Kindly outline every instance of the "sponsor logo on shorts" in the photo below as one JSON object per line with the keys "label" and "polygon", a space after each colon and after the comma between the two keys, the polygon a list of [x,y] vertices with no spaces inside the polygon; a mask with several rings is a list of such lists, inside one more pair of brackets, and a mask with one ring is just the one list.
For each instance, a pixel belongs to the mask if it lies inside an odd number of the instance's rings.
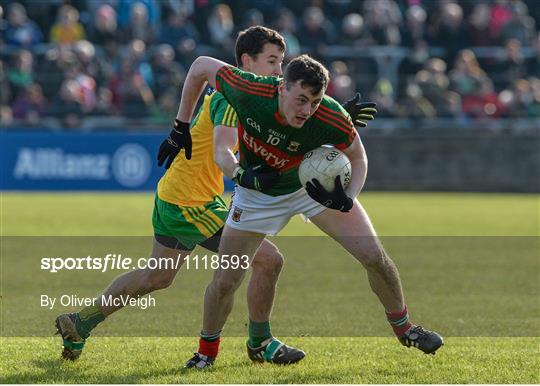
{"label": "sponsor logo on shorts", "polygon": [[234,208],[232,216],[232,221],[237,222],[239,222],[243,211],[242,209],[236,206],[234,206]]}

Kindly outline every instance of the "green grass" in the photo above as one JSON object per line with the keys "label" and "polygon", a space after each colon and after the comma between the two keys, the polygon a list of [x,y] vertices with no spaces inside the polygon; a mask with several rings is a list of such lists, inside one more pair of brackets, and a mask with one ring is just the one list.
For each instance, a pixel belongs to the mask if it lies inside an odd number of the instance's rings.
{"label": "green grass", "polygon": [[[55,296],[68,292],[91,297],[103,289],[119,272],[66,271],[53,274],[39,269],[39,259],[44,256],[101,256],[107,250],[141,258],[149,253],[152,231],[150,221],[153,200],[151,194],[46,194],[3,193],[0,202],[1,266],[1,294],[0,383],[540,383],[540,316],[539,201],[536,195],[424,193],[367,193],[360,196],[384,243],[399,267],[413,319],[444,334],[447,343],[435,357],[401,347],[390,334],[380,305],[370,291],[363,268],[330,240],[320,236],[319,231],[296,216],[283,231],[284,237],[273,238],[286,257],[272,318],[273,333],[306,350],[307,358],[297,366],[283,367],[251,365],[244,351],[246,317],[245,284],[238,290],[235,307],[227,323],[219,361],[210,372],[182,372],[178,370],[196,348],[196,334],[200,328],[202,295],[212,271],[182,269],[172,288],[155,293],[157,308],[144,310],[128,309],[117,313],[95,330],[80,361],[66,364],[59,359],[60,339],[50,337],[54,315],[74,308],[41,309],[38,296],[43,293]],[[138,236],[120,238],[95,236]]]}
{"label": "green grass", "polygon": [[[364,193],[359,198],[369,214],[379,234],[389,236],[464,236],[540,236],[540,203],[538,195],[519,194],[439,193],[386,193]],[[28,194],[5,192],[0,196],[0,234],[9,236],[16,235],[68,236],[113,235],[145,236],[152,235],[151,218],[154,195],[146,193],[70,193],[52,194],[44,193]],[[281,234],[286,235],[321,235],[315,226],[303,226],[299,216],[295,216]]]}
{"label": "green grass", "polygon": [[0,340],[3,360],[0,369],[0,382],[9,383],[209,383],[458,383],[538,383],[540,379],[537,370],[539,366],[538,339],[510,338],[449,338],[443,350],[435,356],[430,356],[399,346],[390,338],[291,338],[287,340],[303,348],[309,353],[305,360],[294,366],[284,367],[251,364],[244,354],[244,340],[240,338],[228,338],[224,340],[219,362],[209,372],[181,371],[181,366],[193,349],[193,339],[179,338],[99,338],[89,342],[87,352],[75,363],[65,363],[58,357],[59,341],[52,338],[5,338]]}

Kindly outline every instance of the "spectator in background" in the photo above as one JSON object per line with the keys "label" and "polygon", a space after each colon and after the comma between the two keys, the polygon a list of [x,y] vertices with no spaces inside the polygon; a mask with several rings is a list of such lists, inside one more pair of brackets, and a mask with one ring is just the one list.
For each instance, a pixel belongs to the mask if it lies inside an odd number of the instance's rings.
{"label": "spectator in background", "polygon": [[286,42],[286,50],[285,55],[286,59],[288,59],[300,55],[301,51],[300,44],[296,35],[296,18],[294,14],[290,9],[286,8],[281,8],[278,13],[276,24],[276,28],[279,32],[284,38]]}
{"label": "spectator in background", "polygon": [[495,0],[495,4],[491,5],[490,25],[489,27],[490,31],[490,35],[499,42],[500,34],[501,30],[503,26],[509,22],[512,17],[512,13],[510,9],[510,4],[509,0]]}
{"label": "spectator in background", "polygon": [[8,26],[8,24],[6,20],[4,18],[4,10],[1,4],[0,6],[0,49],[4,44],[4,38],[6,30]]}
{"label": "spectator in background", "polygon": [[218,4],[213,8],[210,16],[207,22],[207,28],[209,32],[211,44],[215,45],[222,50],[224,57],[231,58],[234,47],[234,41],[233,34],[235,27],[231,8],[225,4]]}
{"label": "spectator in background", "polygon": [[401,31],[401,44],[406,47],[413,47],[420,41],[425,41],[427,37],[426,26],[426,21],[427,15],[425,10],[419,5],[412,5],[407,10],[405,16],[405,25],[402,26]]}
{"label": "spectator in background", "polygon": [[181,62],[184,66],[188,66],[195,58],[194,52],[200,37],[199,32],[193,23],[187,19],[187,13],[181,12],[173,12],[168,15],[167,22],[162,24],[159,36],[159,42],[174,47],[176,60]]}
{"label": "spectator in background", "polygon": [[41,43],[43,40],[43,35],[36,24],[32,21],[28,19],[25,8],[19,3],[13,3],[9,6],[8,13],[8,24],[5,31],[5,35],[4,39],[6,44],[9,45],[24,47],[29,47],[33,45]]}
{"label": "spectator in background", "polygon": [[146,85],[152,87],[154,82],[152,68],[150,64],[146,58],[146,47],[145,43],[141,40],[132,40],[128,46],[126,57],[130,64],[137,74],[140,74],[143,78]]}
{"label": "spectator in background", "polygon": [[473,10],[468,19],[467,30],[467,44],[473,46],[489,46],[495,44],[496,39],[491,35],[492,33],[490,27],[490,6],[486,3],[481,2],[474,5]]}
{"label": "spectator in background", "polygon": [[95,80],[98,85],[103,84],[108,76],[110,75],[102,65],[100,56],[96,57],[94,44],[86,40],[81,40],[73,45],[73,51],[80,66],[81,72],[89,76]]}
{"label": "spectator in background", "polygon": [[154,120],[158,123],[168,125],[172,116],[176,114],[178,107],[177,95],[178,91],[174,88],[168,88],[162,93],[158,99],[157,104],[153,105],[151,109],[151,115]]}
{"label": "spectator in background", "polygon": [[328,86],[327,93],[329,95],[341,102],[344,102],[352,97],[356,89],[355,85],[352,79],[349,74],[349,70],[346,63],[342,61],[335,61],[330,64],[329,68],[330,72],[330,82]]}
{"label": "spectator in background", "polygon": [[334,29],[330,22],[325,17],[321,8],[312,6],[305,9],[303,16],[303,23],[299,35],[302,37],[301,42],[312,55],[319,56],[323,56],[327,46],[333,43],[334,39]]}
{"label": "spectator in background", "polygon": [[536,28],[534,19],[529,16],[527,5],[520,1],[516,1],[512,3],[510,8],[511,12],[511,18],[502,28],[500,34],[501,41],[506,41],[510,39],[515,39],[519,41],[522,46],[528,46],[533,40]]}
{"label": "spectator in background", "polygon": [[155,100],[154,96],[144,77],[141,73],[138,66],[134,65],[127,57],[122,62],[120,69],[110,81],[109,88],[112,93],[112,103],[121,114],[131,118],[138,118],[147,116]]}
{"label": "spectator in background", "polygon": [[240,27],[240,30],[244,30],[252,26],[263,25],[265,24],[264,17],[263,13],[259,10],[255,8],[252,8],[247,11],[244,15],[242,23]]}
{"label": "spectator in background", "polygon": [[465,26],[463,22],[463,10],[459,4],[452,2],[448,2],[444,3],[440,3],[440,16],[428,35],[430,44],[437,46],[441,46],[445,48],[447,53],[447,58],[449,62],[453,62],[456,54],[463,46],[467,39]]}
{"label": "spectator in background", "polygon": [[12,110],[14,118],[24,120],[31,124],[38,124],[41,117],[44,116],[45,110],[45,99],[42,92],[41,86],[35,83],[32,83],[26,87],[22,93],[16,98],[14,104],[13,102]]}
{"label": "spectator in background", "polygon": [[7,105],[9,104],[12,98],[11,93],[9,82],[7,78],[7,74],[5,64],[3,61],[0,61],[0,106]]}
{"label": "spectator in background", "polygon": [[358,47],[364,47],[372,43],[373,43],[373,39],[367,34],[364,28],[364,21],[361,15],[357,13],[351,13],[346,15],[343,19],[341,27],[342,31],[342,34],[339,39],[340,44]]}
{"label": "spectator in background", "polygon": [[50,100],[56,97],[64,80],[64,74],[66,70],[77,62],[76,56],[68,45],[56,45],[46,51],[44,57],[41,62],[37,81],[42,86],[45,97]]}
{"label": "spectator in background", "polygon": [[375,45],[399,45],[401,41],[401,37],[399,27],[402,22],[402,17],[398,5],[392,0],[366,0],[364,3],[364,18],[366,21],[366,27]]}
{"label": "spectator in background", "polygon": [[528,116],[531,117],[540,118],[540,78],[536,77],[530,77],[532,96],[532,100],[528,107],[527,112],[528,110]]}
{"label": "spectator in background", "polygon": [[405,97],[398,108],[398,116],[416,119],[430,119],[435,117],[437,113],[436,110],[430,101],[424,97],[421,86],[414,82],[407,85]]}
{"label": "spectator in background", "polygon": [[536,37],[534,41],[533,48],[533,56],[528,60],[527,64],[528,74],[540,79],[540,32],[538,32]]}
{"label": "spectator in background", "polygon": [[395,93],[391,83],[388,79],[382,78],[378,80],[369,96],[368,100],[375,102],[377,105],[378,116],[387,117],[394,117],[398,115],[399,111],[399,107],[395,99]]}
{"label": "spectator in background", "polygon": [[424,68],[416,74],[415,83],[421,88],[422,96],[429,100],[432,105],[435,109],[438,116],[443,117],[458,117],[462,115],[461,102],[461,98],[459,94],[449,89],[449,79],[447,75],[447,65],[441,58],[431,58],[425,63]]}
{"label": "spectator in background", "polygon": [[63,44],[71,44],[80,40],[84,39],[86,35],[83,27],[79,22],[79,12],[72,5],[64,5],[58,9],[56,22],[52,27],[50,33],[50,41],[54,43]]}
{"label": "spectator in background", "polygon": [[451,89],[455,91],[464,97],[476,94],[484,82],[490,81],[486,73],[481,68],[473,51],[467,49],[459,52],[456,58],[453,68],[450,73]]}
{"label": "spectator in background", "polygon": [[149,23],[155,26],[159,23],[161,19],[160,4],[159,0],[116,0],[117,6],[116,6],[118,17],[118,24],[120,29],[124,29],[128,27],[132,18],[133,5],[136,3],[140,3],[145,6],[148,17]]}
{"label": "spectator in background", "polygon": [[145,44],[150,45],[154,43],[156,39],[156,31],[154,25],[151,24],[147,7],[141,2],[134,2],[131,6],[131,10],[129,24],[121,30],[121,40],[125,43],[135,39],[142,40]]}
{"label": "spectator in background", "polygon": [[90,38],[93,43],[99,46],[105,46],[110,40],[115,40],[118,32],[117,29],[117,17],[116,12],[113,7],[107,4],[103,4],[97,8],[94,17],[93,29],[91,31]]}
{"label": "spectator in background", "polygon": [[523,55],[521,43],[515,39],[509,39],[505,44],[504,48],[505,48],[503,56],[498,60],[496,66],[495,65],[494,78],[498,89],[509,88],[515,80],[526,77],[527,71],[524,55]]}
{"label": "spectator in background", "polygon": [[73,80],[77,82],[80,95],[79,102],[83,113],[87,114],[91,113],[95,106],[97,98],[96,96],[97,84],[94,78],[86,74],[82,71],[81,64],[77,61],[65,70],[64,77],[67,80]]}
{"label": "spectator in background", "polygon": [[155,97],[159,99],[161,95],[167,91],[172,86],[177,86],[183,84],[186,73],[184,68],[178,63],[174,61],[174,49],[169,44],[161,44],[155,48],[155,49],[151,65],[154,80],[152,89]]}
{"label": "spectator in background", "polygon": [[401,63],[399,67],[399,73],[406,75],[413,75],[422,69],[424,65],[429,58],[429,47],[426,41],[422,40],[418,40],[408,55]]}
{"label": "spectator in background", "polygon": [[92,112],[92,115],[99,116],[108,116],[116,114],[117,112],[112,102],[113,95],[111,91],[106,87],[99,87],[97,91],[97,97],[96,104]]}
{"label": "spectator in background", "polygon": [[50,115],[60,118],[64,126],[68,128],[74,128],[80,126],[81,119],[83,115],[82,100],[82,94],[78,82],[72,79],[65,79],[62,83],[58,97],[56,99],[50,107],[49,111]]}
{"label": "spectator in background", "polygon": [[33,71],[33,63],[34,59],[32,53],[27,50],[19,50],[13,57],[12,64],[8,69],[6,75],[13,98],[14,97],[22,93],[33,81],[34,76]]}

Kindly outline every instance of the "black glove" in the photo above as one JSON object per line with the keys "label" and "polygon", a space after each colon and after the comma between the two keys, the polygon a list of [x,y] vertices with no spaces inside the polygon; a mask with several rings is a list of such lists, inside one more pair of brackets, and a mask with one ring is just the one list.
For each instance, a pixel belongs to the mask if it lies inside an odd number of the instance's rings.
{"label": "black glove", "polygon": [[233,179],[238,185],[249,189],[253,189],[259,191],[263,191],[269,189],[278,181],[280,174],[278,171],[265,165],[260,165],[258,166],[252,167],[245,169],[239,168]]}
{"label": "black glove", "polygon": [[345,102],[342,106],[349,114],[353,122],[360,127],[364,127],[368,126],[366,121],[373,120],[376,113],[377,113],[376,106],[376,102],[364,102],[360,103],[361,97],[359,93],[356,93],[355,97]]}
{"label": "black glove", "polygon": [[305,188],[308,194],[312,199],[329,208],[346,212],[350,211],[353,205],[353,200],[345,194],[339,174],[335,180],[335,187],[332,192],[328,192],[320,183],[317,179],[312,179],[312,182],[308,181],[306,184]]}
{"label": "black glove", "polygon": [[190,161],[192,152],[192,140],[189,128],[189,123],[182,122],[177,119],[175,119],[174,127],[167,138],[162,143],[160,146],[157,158],[158,162],[158,166],[162,166],[166,159],[167,161],[165,168],[168,169],[179,152],[183,147],[185,150],[185,157]]}

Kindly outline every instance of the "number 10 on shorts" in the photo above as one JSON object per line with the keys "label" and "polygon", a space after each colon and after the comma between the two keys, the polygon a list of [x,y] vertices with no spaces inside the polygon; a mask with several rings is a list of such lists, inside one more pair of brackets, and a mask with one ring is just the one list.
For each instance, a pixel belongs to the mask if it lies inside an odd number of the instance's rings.
{"label": "number 10 on shorts", "polygon": [[188,255],[183,258],[186,264],[186,269],[190,269],[197,270],[201,269],[206,270],[210,269],[214,270],[221,269],[241,269],[245,270],[249,268],[250,258],[246,255],[219,255],[216,254],[212,255]]}

